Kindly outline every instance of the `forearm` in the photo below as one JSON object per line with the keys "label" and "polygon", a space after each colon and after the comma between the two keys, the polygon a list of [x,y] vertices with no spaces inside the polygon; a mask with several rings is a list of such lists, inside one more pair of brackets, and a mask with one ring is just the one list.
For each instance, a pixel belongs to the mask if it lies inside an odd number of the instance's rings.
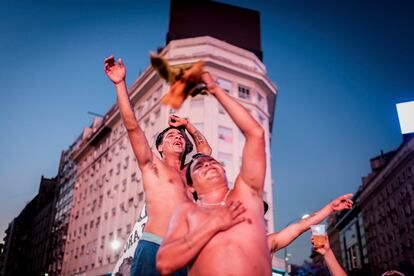
{"label": "forearm", "polygon": [[275,252],[287,246],[303,233],[309,229],[311,225],[319,224],[322,221],[333,211],[329,204],[323,208],[308,217],[286,227],[279,232],[278,233],[274,233],[268,236],[268,242],[271,252]]}
{"label": "forearm", "polygon": [[202,225],[193,231],[176,240],[169,242],[163,243],[158,251],[157,256],[157,270],[163,275],[168,275],[176,271],[190,263],[200,251],[206,244],[218,231],[215,227],[211,225],[207,222]]}
{"label": "forearm", "polygon": [[318,211],[310,215],[309,217],[305,218],[298,222],[298,223],[300,226],[302,233],[310,228],[310,226],[317,224],[319,224],[321,222],[333,212],[332,207],[329,205],[331,204],[328,204]]}
{"label": "forearm", "polygon": [[140,127],[136,118],[132,107],[129,98],[126,86],[125,81],[121,81],[120,83],[115,84],[116,91],[118,100],[118,105],[120,109],[120,113],[124,123],[125,127],[127,130],[129,139],[134,153],[137,159],[139,165],[141,169],[152,160],[152,152],[144,133]]}
{"label": "forearm", "polygon": [[327,266],[332,276],[345,276],[347,275],[337,260],[334,254],[333,254],[332,250],[330,250],[324,255],[324,259]]}
{"label": "forearm", "polygon": [[193,139],[198,153],[202,153],[207,155],[211,155],[212,151],[212,150],[209,144],[208,143],[207,139],[203,136],[201,132],[199,131],[187,120],[187,122],[186,129]]}
{"label": "forearm", "polygon": [[138,122],[136,118],[132,107],[129,98],[126,86],[125,80],[119,83],[115,84],[116,91],[118,100],[118,105],[120,109],[121,116],[123,120],[125,126],[127,130],[134,130],[138,128],[139,128]]}

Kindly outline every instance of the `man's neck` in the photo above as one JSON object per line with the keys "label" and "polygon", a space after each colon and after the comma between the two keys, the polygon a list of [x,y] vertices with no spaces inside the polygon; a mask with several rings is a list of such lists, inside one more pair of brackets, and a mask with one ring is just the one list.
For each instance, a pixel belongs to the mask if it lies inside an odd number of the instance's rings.
{"label": "man's neck", "polygon": [[221,202],[229,191],[228,185],[224,184],[223,185],[219,187],[215,187],[212,189],[207,190],[202,192],[203,193],[198,193],[199,200],[206,204],[213,203]]}
{"label": "man's neck", "polygon": [[163,159],[164,161],[168,166],[173,168],[179,171],[181,170],[180,165],[181,167],[181,155],[177,154],[168,154],[170,155],[165,155]]}

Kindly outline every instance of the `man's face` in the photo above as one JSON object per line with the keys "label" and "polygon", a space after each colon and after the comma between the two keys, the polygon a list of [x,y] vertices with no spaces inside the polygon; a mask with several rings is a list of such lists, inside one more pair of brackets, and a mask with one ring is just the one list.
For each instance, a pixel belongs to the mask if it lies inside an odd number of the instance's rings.
{"label": "man's face", "polygon": [[225,170],[219,162],[213,158],[209,156],[201,156],[194,160],[194,161],[191,165],[191,177],[194,184],[202,183],[217,180],[225,180]]}
{"label": "man's face", "polygon": [[169,129],[164,135],[164,137],[161,145],[161,150],[163,154],[168,153],[181,153],[184,151],[185,147],[185,140],[183,136],[179,130],[175,129]]}

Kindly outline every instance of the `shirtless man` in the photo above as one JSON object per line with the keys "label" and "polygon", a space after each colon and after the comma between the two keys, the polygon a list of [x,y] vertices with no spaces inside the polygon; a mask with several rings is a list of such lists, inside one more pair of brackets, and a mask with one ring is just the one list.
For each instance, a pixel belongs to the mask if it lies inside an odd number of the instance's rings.
{"label": "shirtless man", "polygon": [[[126,70],[121,58],[116,62],[112,56],[105,59],[104,65],[107,76],[115,85],[121,115],[135,156],[142,174],[148,219],[144,229],[144,233],[137,246],[131,271],[131,275],[158,275],[155,268],[155,258],[158,247],[167,230],[172,213],[176,206],[189,201],[181,172],[186,155],[191,151],[192,147],[182,127],[186,128],[193,137],[198,151],[208,155],[211,154],[211,149],[203,136],[187,120],[170,116],[170,127],[160,133],[155,144],[162,157],[162,161],[152,152],[144,133],[140,127],[132,109],[125,82]],[[182,275],[186,275],[185,271]]]}
{"label": "shirtless man", "polygon": [[189,189],[197,193],[199,199],[197,203],[187,202],[178,207],[171,220],[168,231],[157,255],[157,268],[163,276],[189,265],[189,275],[271,275],[271,259],[267,242],[263,216],[264,210],[262,197],[266,167],[265,145],[264,130],[256,121],[245,108],[214,83],[210,75],[206,73],[201,77],[208,90],[222,105],[239,128],[246,140],[243,150],[241,171],[235,181],[234,190],[229,190],[224,169],[219,162],[208,156],[201,155],[191,161],[187,170]]}
{"label": "shirtless man", "polygon": [[352,209],[353,202],[349,199],[353,194],[347,194],[337,198],[325,206],[320,210],[296,223],[291,224],[286,227],[279,232],[273,233],[268,235],[268,243],[270,251],[272,254],[281,249],[287,246],[292,242],[299,236],[309,229],[311,225],[317,224],[324,220],[327,216],[334,212],[346,209]]}

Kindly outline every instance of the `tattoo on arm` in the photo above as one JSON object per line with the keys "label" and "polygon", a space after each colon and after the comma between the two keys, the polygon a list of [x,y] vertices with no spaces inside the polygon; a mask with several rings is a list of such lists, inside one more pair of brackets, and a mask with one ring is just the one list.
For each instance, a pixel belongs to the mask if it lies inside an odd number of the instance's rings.
{"label": "tattoo on arm", "polygon": [[205,144],[206,142],[206,140],[202,134],[197,130],[194,134],[193,134],[196,145],[198,145]]}

